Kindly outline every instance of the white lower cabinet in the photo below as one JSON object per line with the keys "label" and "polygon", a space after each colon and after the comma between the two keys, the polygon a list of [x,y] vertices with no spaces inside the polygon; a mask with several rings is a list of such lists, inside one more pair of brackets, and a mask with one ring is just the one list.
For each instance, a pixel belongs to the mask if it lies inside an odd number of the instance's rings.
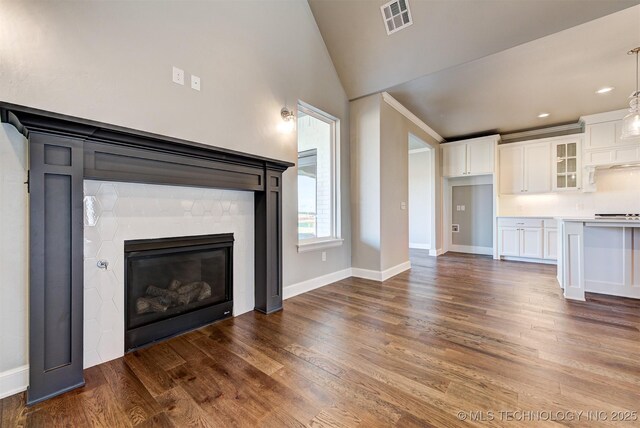
{"label": "white lower cabinet", "polygon": [[504,227],[499,229],[499,240],[500,254],[506,256],[511,256],[518,257],[520,253],[520,230],[515,227]]}
{"label": "white lower cabinet", "polygon": [[529,258],[534,258],[538,259],[543,258],[543,228],[522,228],[520,231],[520,257]]}
{"label": "white lower cabinet", "polygon": [[557,260],[557,230],[555,226],[555,220],[538,218],[498,218],[498,238],[499,246],[498,251],[500,257],[507,257],[525,259],[532,261]]}
{"label": "white lower cabinet", "polygon": [[543,258],[549,260],[557,260],[558,248],[558,235],[557,228],[544,228],[544,251]]}

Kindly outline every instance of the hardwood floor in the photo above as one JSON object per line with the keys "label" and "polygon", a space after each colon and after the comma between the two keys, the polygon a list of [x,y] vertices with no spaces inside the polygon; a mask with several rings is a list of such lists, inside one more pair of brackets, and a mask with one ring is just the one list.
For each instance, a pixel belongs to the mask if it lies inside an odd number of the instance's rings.
{"label": "hardwood floor", "polygon": [[[1,427],[24,426],[184,427],[191,426],[399,426],[538,425],[540,419],[551,425],[616,425],[612,411],[638,411],[640,407],[640,301],[591,295],[586,303],[564,301],[555,280],[555,266],[494,261],[485,257],[451,254],[434,259],[415,251],[412,258],[413,269],[383,283],[351,278],[288,300],[282,312],[268,316],[253,312],[207,327],[85,371],[87,386],[27,409],[22,393],[0,401]],[[637,417],[623,426],[638,425]],[[529,413],[498,413],[519,410]],[[586,413],[541,413],[563,411]],[[457,416],[463,410],[465,421]]]}

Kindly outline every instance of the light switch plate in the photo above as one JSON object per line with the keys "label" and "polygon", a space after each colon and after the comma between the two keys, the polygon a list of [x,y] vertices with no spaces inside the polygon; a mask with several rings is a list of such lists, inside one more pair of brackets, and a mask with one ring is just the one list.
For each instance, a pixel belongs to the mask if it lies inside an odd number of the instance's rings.
{"label": "light switch plate", "polygon": [[195,90],[200,91],[201,90],[201,86],[200,77],[193,75],[191,75],[191,88]]}
{"label": "light switch plate", "polygon": [[407,206],[406,202],[401,202],[401,210],[406,210]]}
{"label": "light switch plate", "polygon": [[325,262],[326,260],[326,253],[324,250],[322,253],[322,261]]}
{"label": "light switch plate", "polygon": [[181,69],[174,66],[173,67],[173,82],[177,84],[184,85],[184,70]]}

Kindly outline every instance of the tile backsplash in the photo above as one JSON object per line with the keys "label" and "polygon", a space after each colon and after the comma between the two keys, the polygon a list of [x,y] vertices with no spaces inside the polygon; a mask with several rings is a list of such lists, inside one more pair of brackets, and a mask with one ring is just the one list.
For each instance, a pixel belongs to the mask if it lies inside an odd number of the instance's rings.
{"label": "tile backsplash", "polygon": [[[84,184],[84,346],[84,362],[85,368],[120,357],[124,352],[124,240],[222,233],[234,233],[234,316],[252,310],[254,306],[254,196],[252,192],[231,191],[215,189],[94,181],[86,180]],[[109,262],[108,270],[97,268],[98,260],[105,260]]]}

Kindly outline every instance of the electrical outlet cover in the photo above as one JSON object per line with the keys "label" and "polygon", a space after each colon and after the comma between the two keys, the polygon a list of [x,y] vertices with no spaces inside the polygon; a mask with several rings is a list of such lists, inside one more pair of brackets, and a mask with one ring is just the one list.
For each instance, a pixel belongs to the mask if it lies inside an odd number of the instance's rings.
{"label": "electrical outlet cover", "polygon": [[457,233],[459,232],[459,224],[452,224],[452,232]]}
{"label": "electrical outlet cover", "polygon": [[173,69],[173,82],[177,84],[184,85],[184,70],[181,69],[174,66]]}
{"label": "electrical outlet cover", "polygon": [[201,84],[199,76],[191,75],[191,88],[195,90],[200,91],[201,89]]}

